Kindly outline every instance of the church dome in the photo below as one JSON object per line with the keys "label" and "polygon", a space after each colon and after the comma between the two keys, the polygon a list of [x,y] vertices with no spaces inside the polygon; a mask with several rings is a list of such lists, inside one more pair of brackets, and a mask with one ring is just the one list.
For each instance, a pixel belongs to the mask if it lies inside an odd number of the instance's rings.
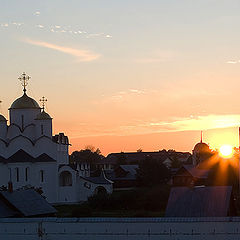
{"label": "church dome", "polygon": [[11,109],[39,109],[40,107],[38,103],[33,99],[27,96],[25,92],[23,95],[23,96],[15,100],[12,104],[10,108]]}
{"label": "church dome", "polygon": [[193,151],[196,152],[204,152],[209,151],[209,147],[206,143],[200,142],[196,144]]}
{"label": "church dome", "polygon": [[7,121],[5,117],[4,116],[0,114],[0,122],[6,122]]}
{"label": "church dome", "polygon": [[44,111],[42,111],[42,112],[38,114],[35,120],[51,120],[52,119],[49,114]]}

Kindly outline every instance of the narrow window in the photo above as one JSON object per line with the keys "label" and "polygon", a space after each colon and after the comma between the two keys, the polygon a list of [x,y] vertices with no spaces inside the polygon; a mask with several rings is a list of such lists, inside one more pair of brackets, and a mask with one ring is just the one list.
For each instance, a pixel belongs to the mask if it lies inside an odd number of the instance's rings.
{"label": "narrow window", "polygon": [[16,168],[16,181],[19,182],[19,168]]}
{"label": "narrow window", "polygon": [[40,181],[41,183],[44,182],[44,171],[42,170],[40,170]]}
{"label": "narrow window", "polygon": [[43,135],[43,130],[44,132],[43,126],[42,124],[41,127],[41,135]]}
{"label": "narrow window", "polygon": [[25,181],[27,182],[28,181],[29,169],[30,168],[26,168],[25,171]]}
{"label": "narrow window", "polygon": [[24,129],[24,115],[21,115],[21,118],[22,130]]}

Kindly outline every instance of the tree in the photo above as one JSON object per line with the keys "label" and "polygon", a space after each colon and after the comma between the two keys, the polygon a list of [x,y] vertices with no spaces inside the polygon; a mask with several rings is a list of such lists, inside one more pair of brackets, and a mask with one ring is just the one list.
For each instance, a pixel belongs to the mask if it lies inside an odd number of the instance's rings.
{"label": "tree", "polygon": [[150,156],[144,160],[139,162],[139,167],[137,170],[137,178],[139,186],[151,186],[166,182],[169,179],[170,175],[170,170],[158,159],[154,159]]}
{"label": "tree", "polygon": [[95,147],[91,146],[91,150],[90,148],[86,148],[79,151],[74,151],[70,156],[70,163],[77,163],[86,162],[92,164],[93,164],[100,161],[103,157],[103,155],[101,155],[101,152],[99,148],[98,147],[95,151]]}
{"label": "tree", "polygon": [[125,152],[121,152],[118,156],[117,159],[117,163],[118,165],[122,165],[126,164],[126,157],[124,153]]}

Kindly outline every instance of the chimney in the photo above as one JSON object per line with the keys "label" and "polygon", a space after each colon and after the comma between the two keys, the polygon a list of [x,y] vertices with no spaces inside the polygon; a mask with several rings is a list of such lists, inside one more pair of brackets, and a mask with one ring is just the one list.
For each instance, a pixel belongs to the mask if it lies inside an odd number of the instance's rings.
{"label": "chimney", "polygon": [[12,193],[13,191],[13,185],[11,181],[9,181],[8,184],[8,192]]}

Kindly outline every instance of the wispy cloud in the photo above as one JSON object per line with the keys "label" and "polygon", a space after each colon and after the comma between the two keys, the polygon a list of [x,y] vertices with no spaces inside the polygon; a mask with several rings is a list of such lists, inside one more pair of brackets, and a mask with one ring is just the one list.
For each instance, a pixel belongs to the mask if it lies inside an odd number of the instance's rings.
{"label": "wispy cloud", "polygon": [[37,46],[43,47],[55,50],[61,52],[77,57],[78,61],[84,62],[88,62],[93,61],[99,58],[102,55],[94,53],[88,50],[79,49],[63,46],[58,45],[42,41],[37,41],[29,39],[24,39],[24,42]]}
{"label": "wispy cloud", "polygon": [[235,64],[240,63],[240,60],[231,60],[226,62],[229,64]]}

